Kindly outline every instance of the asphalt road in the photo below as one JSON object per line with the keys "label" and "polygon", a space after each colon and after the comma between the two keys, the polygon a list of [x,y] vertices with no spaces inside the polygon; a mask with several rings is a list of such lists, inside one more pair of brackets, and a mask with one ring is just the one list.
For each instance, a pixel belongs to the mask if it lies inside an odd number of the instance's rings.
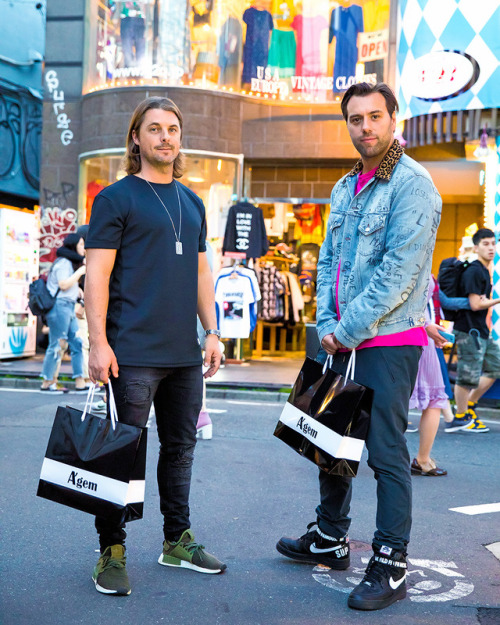
{"label": "asphalt road", "polygon": [[[225,575],[212,576],[158,566],[162,537],[155,472],[157,445],[156,424],[150,427],[145,519],[129,524],[127,563],[133,593],[128,597],[108,597],[96,592],[90,576],[98,556],[92,517],[35,496],[40,469],[57,403],[84,406],[82,396],[46,397],[37,392],[0,390],[1,548],[2,559],[1,622],[5,625],[65,625],[102,623],[200,625],[321,625],[361,623],[378,624],[494,625],[500,623],[500,562],[485,546],[500,541],[500,512],[466,516],[449,508],[499,502],[500,468],[499,464],[500,422],[490,422],[490,434],[439,434],[433,451],[436,459],[450,474],[442,478],[414,478],[414,524],[409,552],[410,566],[408,599],[379,612],[362,613],[350,610],[346,604],[347,594],[360,577],[369,554],[375,514],[375,480],[364,462],[355,481],[350,536],[354,546],[350,571],[333,572],[291,562],[275,552],[275,543],[282,534],[299,536],[313,519],[318,497],[316,468],[272,436],[281,408],[280,404],[209,400],[214,426],[214,439],[198,443],[192,486],[191,505],[192,524],[197,540],[229,565]],[[419,434],[408,434],[410,452],[415,455]]]}

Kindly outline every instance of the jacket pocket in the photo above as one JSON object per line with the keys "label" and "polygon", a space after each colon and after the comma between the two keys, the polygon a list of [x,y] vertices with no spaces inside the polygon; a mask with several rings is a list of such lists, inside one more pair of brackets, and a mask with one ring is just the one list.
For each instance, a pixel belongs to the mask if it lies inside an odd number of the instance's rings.
{"label": "jacket pocket", "polygon": [[372,257],[379,256],[384,249],[385,241],[385,227],[387,215],[375,214],[368,214],[363,217],[358,227],[359,235],[358,249],[357,252],[361,255],[367,257]]}
{"label": "jacket pocket", "polygon": [[342,225],[345,219],[345,213],[331,213],[328,226],[334,247],[339,241],[339,236]]}

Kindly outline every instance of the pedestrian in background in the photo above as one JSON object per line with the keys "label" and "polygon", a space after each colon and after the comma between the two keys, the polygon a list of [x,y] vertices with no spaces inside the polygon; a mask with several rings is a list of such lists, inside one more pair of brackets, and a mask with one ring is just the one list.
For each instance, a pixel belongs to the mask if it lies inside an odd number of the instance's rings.
{"label": "pedestrian in background", "polygon": [[[83,371],[83,375],[86,383],[90,382],[89,371],[88,373],[89,344],[88,327],[85,310],[83,293],[85,282],[85,274],[79,279],[79,285],[82,290],[82,296],[77,301],[75,309],[75,314],[79,330],[78,335],[82,342]],[[84,240],[85,242],[89,226],[87,225],[82,225],[77,230],[76,234]]]}
{"label": "pedestrian in background", "polygon": [[[100,192],[94,201],[86,243],[88,264],[85,289],[85,303],[90,335],[89,373],[92,380],[112,383],[119,421],[145,428],[153,401],[160,445],[157,474],[163,525],[163,548],[158,560],[161,565],[186,568],[203,573],[221,573],[227,567],[197,543],[190,528],[189,493],[198,419],[202,404],[202,357],[197,335],[197,314],[205,330],[205,378],[214,375],[221,363],[216,319],[213,278],[205,253],[206,228],[204,204],[199,197],[178,181],[183,171],[181,148],[183,123],[181,110],[168,98],[152,97],[140,102],[132,116],[126,142],[125,169],[128,175]],[[99,537],[101,555],[92,575],[97,589],[104,594],[127,595],[131,592],[126,566],[124,525],[98,517],[95,522]]]}
{"label": "pedestrian in background", "polygon": [[436,347],[442,348],[448,341],[438,332],[443,329],[435,321],[433,298],[436,282],[431,275],[427,307],[425,313],[425,327],[428,338],[428,344],[423,347],[422,355],[420,359],[416,381],[409,404],[409,410],[416,409],[422,411],[419,427],[419,447],[416,457],[412,460],[411,473],[415,475],[436,476],[447,476],[447,471],[437,466],[434,460],[430,455],[439,426],[441,410],[451,410],[449,400],[447,396]]}
{"label": "pedestrian in background", "polygon": [[[361,156],[355,167],[336,184],[331,194],[331,208],[326,237],[321,248],[318,265],[317,324],[319,338],[326,353],[334,356],[333,369],[345,374],[350,350],[358,349],[354,381],[374,390],[370,427],[367,438],[368,461],[377,481],[377,527],[372,544],[374,552],[362,580],[349,595],[348,606],[364,610],[382,609],[406,596],[407,547],[411,529],[411,485],[410,460],[404,434],[407,427],[409,401],[416,378],[422,347],[427,344],[424,315],[433,250],[441,212],[441,199],[427,171],[408,156],[395,138],[397,101],[391,89],[383,83],[372,86],[361,82],[350,87],[344,95],[341,107],[353,145]],[[352,478],[328,474],[319,470],[320,503],[316,510],[317,520],[300,539],[282,538],[276,546],[280,553],[297,560],[324,564],[334,569],[347,569],[350,563],[348,531],[350,524],[349,512],[352,493]]]}
{"label": "pedestrian in background", "polygon": [[490,431],[477,416],[475,410],[478,401],[500,376],[500,348],[491,336],[487,321],[488,310],[500,302],[500,298],[491,299],[491,286],[490,267],[496,251],[496,240],[494,232],[489,229],[481,228],[473,236],[474,252],[478,256],[461,274],[458,295],[468,297],[471,310],[459,310],[454,325],[457,348],[457,374],[454,391],[457,410],[454,421],[464,426],[456,429],[470,433],[485,433]]}
{"label": "pedestrian in background", "polygon": [[49,329],[49,344],[45,354],[41,375],[43,379],[40,391],[59,394],[64,392],[57,387],[56,381],[62,358],[68,346],[71,353],[71,359],[76,390],[86,392],[86,388],[83,369],[82,342],[78,334],[78,326],[75,314],[75,305],[82,292],[78,283],[86,270],[84,240],[75,233],[66,236],[62,247],[57,250],[57,258],[50,270],[47,282],[47,287],[51,295],[56,297],[53,308],[46,314],[46,319]]}

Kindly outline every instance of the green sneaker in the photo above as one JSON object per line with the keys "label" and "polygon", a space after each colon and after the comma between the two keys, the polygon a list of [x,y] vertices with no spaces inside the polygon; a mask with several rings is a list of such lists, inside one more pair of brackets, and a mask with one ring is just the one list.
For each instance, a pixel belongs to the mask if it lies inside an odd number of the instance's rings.
{"label": "green sneaker", "polygon": [[106,548],[104,552],[100,557],[94,570],[92,578],[98,591],[105,594],[122,595],[129,595],[131,591],[130,585],[126,569],[126,563],[125,548],[122,544],[117,544]]}
{"label": "green sneaker", "polygon": [[158,559],[158,563],[165,566],[170,566],[186,568],[202,573],[213,574],[222,573],[227,567],[212,555],[204,551],[204,546],[195,542],[193,533],[189,529],[184,531],[180,538],[177,542],[164,541],[162,553]]}

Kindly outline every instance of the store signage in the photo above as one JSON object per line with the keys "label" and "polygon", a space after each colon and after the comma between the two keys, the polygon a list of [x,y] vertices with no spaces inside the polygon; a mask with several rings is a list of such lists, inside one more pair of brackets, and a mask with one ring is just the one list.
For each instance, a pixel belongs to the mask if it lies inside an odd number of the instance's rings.
{"label": "store signage", "polygon": [[479,75],[479,65],[473,57],[461,51],[444,50],[432,52],[415,59],[413,67],[414,85],[413,96],[426,101],[436,101],[445,100],[456,96],[468,90],[477,82]]}
{"label": "store signage", "polygon": [[288,95],[289,91],[287,83],[279,78],[279,69],[271,70],[270,67],[257,66],[257,78],[251,78],[251,91],[283,96]]}
{"label": "store signage", "polygon": [[[362,82],[366,82],[373,85],[377,84],[377,74],[373,73],[356,76],[339,76],[335,77],[329,76],[292,76],[290,80],[292,88],[294,92],[304,92],[308,93],[322,91],[332,91],[335,83],[336,91],[346,91],[351,85]],[[277,69],[273,71],[268,67],[264,68],[259,66],[257,69],[258,78],[252,78],[251,85],[251,91],[256,92],[286,96],[289,92],[289,88],[287,82],[279,79],[279,72]]]}
{"label": "store signage", "polygon": [[389,32],[387,28],[383,30],[364,33],[359,33],[358,44],[358,49],[359,53],[358,62],[363,63],[383,59],[387,57],[388,51],[388,46]]}

